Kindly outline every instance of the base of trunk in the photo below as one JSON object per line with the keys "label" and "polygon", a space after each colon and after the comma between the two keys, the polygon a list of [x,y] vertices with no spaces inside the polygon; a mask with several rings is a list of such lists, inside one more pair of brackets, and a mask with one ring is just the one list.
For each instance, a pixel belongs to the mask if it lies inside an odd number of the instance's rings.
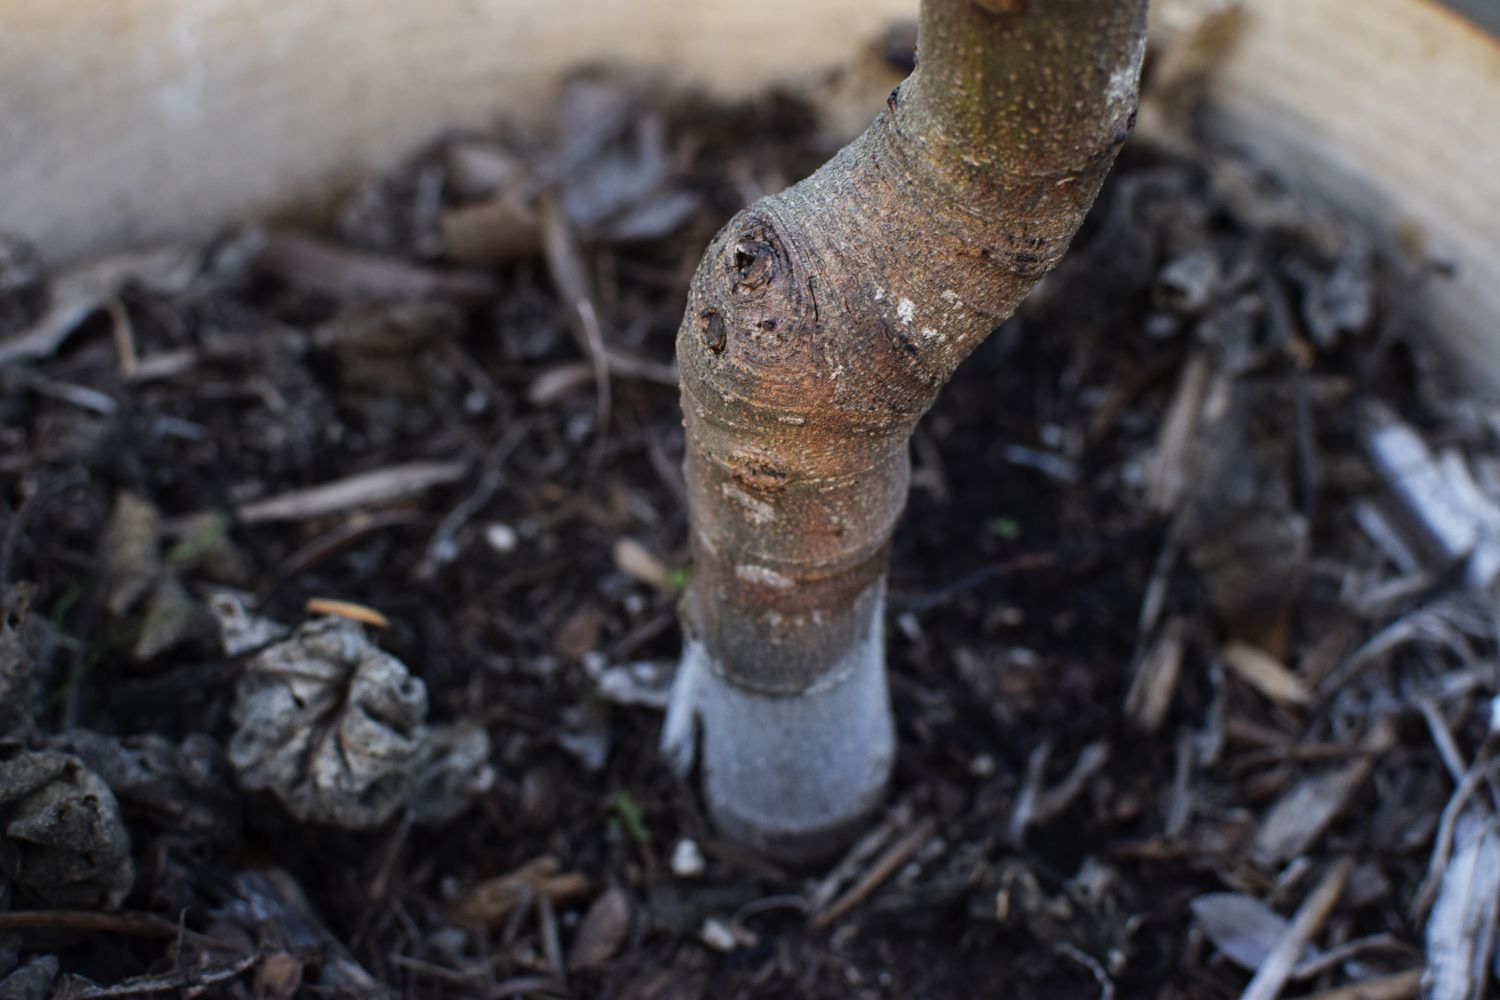
{"label": "base of trunk", "polygon": [[884,669],[883,600],[871,601],[873,613],[863,636],[829,669],[828,680],[797,696],[769,696],[748,691],[720,677],[701,642],[687,642],[662,737],[662,748],[680,774],[690,769],[701,730],[703,793],[710,816],[721,831],[733,839],[789,863],[811,863],[835,854],[860,828],[882,798],[894,759],[894,730]]}

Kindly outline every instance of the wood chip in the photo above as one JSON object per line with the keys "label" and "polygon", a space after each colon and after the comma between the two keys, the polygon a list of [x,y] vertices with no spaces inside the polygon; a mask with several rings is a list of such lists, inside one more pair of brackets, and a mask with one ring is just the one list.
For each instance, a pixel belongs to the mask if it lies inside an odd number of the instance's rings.
{"label": "wood chip", "polygon": [[1423,982],[1424,993],[1428,1000],[1480,1000],[1485,995],[1500,917],[1500,823],[1485,810],[1476,806],[1459,821],[1454,855],[1448,863],[1426,928],[1427,972]]}
{"label": "wood chip", "polygon": [[554,651],[564,659],[575,660],[598,648],[602,630],[607,620],[603,612],[592,604],[581,604],[556,629],[553,639]]}
{"label": "wood chip", "polygon": [[1221,659],[1233,672],[1270,699],[1284,706],[1307,706],[1313,701],[1313,693],[1303,681],[1278,659],[1262,649],[1248,643],[1236,641],[1226,645],[1221,651]]}
{"label": "wood chip", "polygon": [[638,541],[628,536],[623,536],[615,542],[612,551],[613,558],[616,568],[633,579],[661,591],[669,591],[669,574],[663,562]]}
{"label": "wood chip", "polygon": [[536,899],[536,913],[538,928],[547,965],[557,977],[561,985],[566,986],[566,968],[563,958],[561,946],[561,935],[552,898],[543,892]]}
{"label": "wood chip", "polygon": [[1369,776],[1377,757],[1394,743],[1394,734],[1388,721],[1381,719],[1374,724],[1362,743],[1355,758],[1342,767],[1304,778],[1282,795],[1265,815],[1250,848],[1250,857],[1260,866],[1271,869],[1302,854],[1311,847],[1344,809]]}
{"label": "wood chip", "polygon": [[1163,420],[1147,473],[1147,493],[1149,506],[1158,513],[1171,513],[1179,504],[1187,484],[1188,448],[1198,424],[1211,370],[1207,356],[1200,352],[1195,354],[1183,365],[1172,402]]}
{"label": "wood chip", "polygon": [[1497,780],[1500,761],[1493,759],[1483,763],[1476,762],[1464,775],[1442,810],[1433,840],[1433,848],[1428,867],[1411,907],[1413,918],[1420,919],[1432,906],[1448,867],[1459,824],[1468,813],[1469,800],[1482,787]]}
{"label": "wood chip", "polygon": [[1159,731],[1168,713],[1180,674],[1185,644],[1185,621],[1180,616],[1169,620],[1141,658],[1126,699],[1125,709],[1128,720],[1137,729],[1145,733],[1154,733]]}
{"label": "wood chip", "polygon": [[1475,484],[1460,456],[1451,453],[1438,460],[1417,432],[1384,408],[1373,408],[1370,427],[1364,434],[1364,444],[1373,464],[1406,512],[1418,523],[1445,558],[1468,558],[1468,580],[1474,587],[1485,588],[1500,574],[1500,507],[1489,500]]}
{"label": "wood chip", "polygon": [[171,378],[193,370],[200,363],[200,354],[197,349],[183,348],[144,356],[139,359],[135,370],[130,377],[131,382],[140,383]]}
{"label": "wood chip", "polygon": [[444,211],[440,224],[444,249],[450,258],[466,266],[489,267],[537,256],[541,247],[539,219],[518,191],[511,190],[476,204],[465,205]]}
{"label": "wood chip", "polygon": [[1032,824],[1037,801],[1041,794],[1046,765],[1050,757],[1052,747],[1050,742],[1044,742],[1031,749],[1022,782],[1013,802],[1007,833],[1009,842],[1014,846],[1019,846],[1023,842],[1026,831]]}
{"label": "wood chip", "polygon": [[592,904],[579,927],[568,956],[568,968],[575,971],[601,966],[615,955],[628,937],[632,919],[632,909],[628,896],[619,886],[612,885]]}
{"label": "wood chip", "polygon": [[595,383],[595,367],[587,362],[569,362],[550,367],[542,371],[531,381],[526,390],[526,400],[537,407],[547,405],[562,399],[574,390]]}
{"label": "wood chip", "polygon": [[1361,499],[1354,504],[1353,513],[1355,521],[1369,538],[1403,574],[1409,575],[1417,572],[1421,567],[1420,563],[1398,528],[1376,503],[1368,499]]}

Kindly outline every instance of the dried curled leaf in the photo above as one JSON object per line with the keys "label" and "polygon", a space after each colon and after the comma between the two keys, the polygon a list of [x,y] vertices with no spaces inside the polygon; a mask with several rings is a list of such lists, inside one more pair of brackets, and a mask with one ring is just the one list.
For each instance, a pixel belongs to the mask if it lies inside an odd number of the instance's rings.
{"label": "dried curled leaf", "polygon": [[190,734],[180,745],[155,734],[123,738],[76,728],[54,741],[54,748],[76,755],[108,784],[118,799],[133,816],[143,815],[159,830],[218,838],[231,834],[236,826],[237,803],[230,784],[223,750],[205,734]]}
{"label": "dried curled leaf", "polygon": [[239,683],[233,717],[237,726],[228,754],[241,783],[246,789],[272,792],[298,820],[364,830],[384,823],[406,802],[412,790],[423,741],[422,722],[427,709],[426,687],[400,661],[370,643],[360,625],[347,619],[323,618],[303,624],[288,639],[266,648],[249,661]]}
{"label": "dried curled leaf", "polygon": [[228,590],[212,594],[208,600],[208,606],[218,625],[221,649],[226,656],[237,656],[286,637],[289,629],[275,621],[252,613],[246,606],[247,597]]}
{"label": "dried curled leaf", "polygon": [[417,772],[419,776],[409,806],[412,817],[419,823],[432,826],[448,823],[464,812],[475,799],[493,788],[496,775],[490,761],[491,744],[488,735],[479,725],[454,724],[434,727],[425,733]]}
{"label": "dried curled leaf", "polygon": [[77,757],[53,751],[24,752],[0,763],[0,877],[13,883],[18,896],[39,905],[59,908],[118,909],[135,880],[129,838],[111,788]]}

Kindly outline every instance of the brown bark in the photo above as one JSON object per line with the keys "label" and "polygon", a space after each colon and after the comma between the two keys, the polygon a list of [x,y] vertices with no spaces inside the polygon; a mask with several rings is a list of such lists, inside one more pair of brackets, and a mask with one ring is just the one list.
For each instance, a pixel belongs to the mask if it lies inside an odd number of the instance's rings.
{"label": "brown bark", "polygon": [[923,0],[918,67],[867,131],[810,178],[741,212],[714,238],[695,275],[677,345],[685,423],[694,575],[682,609],[687,640],[703,644],[712,671],[739,690],[790,699],[838,682],[839,663],[878,606],[891,534],[907,494],[909,435],[953,370],[1060,258],[1078,228],[1133,121],[1147,0]]}

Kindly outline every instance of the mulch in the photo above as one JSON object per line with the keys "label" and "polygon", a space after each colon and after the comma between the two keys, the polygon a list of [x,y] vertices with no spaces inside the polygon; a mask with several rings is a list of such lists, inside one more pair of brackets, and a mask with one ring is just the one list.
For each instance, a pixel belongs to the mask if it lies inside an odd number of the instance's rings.
{"label": "mulch", "polygon": [[[0,994],[30,997],[146,994],[676,998],[1416,996],[1424,968],[1435,997],[1478,996],[1494,952],[1500,797],[1495,761],[1500,412],[1466,391],[1424,327],[1420,291],[1444,277],[1244,155],[1172,134],[1132,143],[1066,263],[964,365],[913,439],[913,492],[893,550],[888,648],[901,750],[888,807],[844,858],[813,871],[788,871],[720,840],[655,749],[679,642],[674,603],[686,576],[681,430],[671,354],[689,275],[709,237],[738,207],[809,172],[832,151],[815,106],[785,94],[730,108],[593,73],[568,85],[552,131],[453,134],[351,193],[321,229],[242,227],[204,246],[155,248],[55,272],[16,239],[0,244],[0,571],[7,617],[0,660],[0,768],[52,752],[82,759],[66,791],[111,786],[130,853],[60,886],[24,876],[38,791],[0,779]],[[355,713],[408,747],[352,813],[303,772],[272,780],[246,756],[243,704],[289,629],[330,614],[370,640],[316,689],[318,746],[281,754],[293,769],[351,752],[341,728]],[[423,711],[402,728],[351,680],[391,658],[425,686]],[[463,733],[478,755],[418,751],[437,733]],[[70,864],[98,847],[88,834],[47,843]],[[266,631],[228,643],[223,616]]]}

